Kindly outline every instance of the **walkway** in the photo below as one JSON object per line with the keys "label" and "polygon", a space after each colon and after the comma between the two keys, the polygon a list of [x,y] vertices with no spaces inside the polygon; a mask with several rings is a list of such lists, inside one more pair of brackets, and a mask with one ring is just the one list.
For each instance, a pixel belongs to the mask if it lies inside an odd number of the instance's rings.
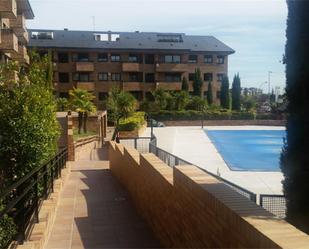
{"label": "walkway", "polygon": [[111,174],[108,161],[90,161],[83,160],[75,162],[72,166],[71,173],[68,180],[65,184],[61,194],[60,202],[50,237],[45,248],[48,249],[80,249],[85,248],[89,249],[114,248],[148,248],[159,247],[159,243],[154,238],[151,232],[143,221],[136,212],[132,204],[126,191]]}

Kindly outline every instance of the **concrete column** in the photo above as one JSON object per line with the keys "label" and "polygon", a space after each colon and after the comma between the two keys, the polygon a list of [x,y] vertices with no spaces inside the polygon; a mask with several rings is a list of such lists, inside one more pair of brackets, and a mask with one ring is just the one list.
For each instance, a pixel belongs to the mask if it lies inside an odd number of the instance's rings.
{"label": "concrete column", "polygon": [[68,161],[75,161],[75,152],[74,147],[73,130],[73,123],[71,113],[72,112],[68,112],[67,119],[67,141],[68,157]]}

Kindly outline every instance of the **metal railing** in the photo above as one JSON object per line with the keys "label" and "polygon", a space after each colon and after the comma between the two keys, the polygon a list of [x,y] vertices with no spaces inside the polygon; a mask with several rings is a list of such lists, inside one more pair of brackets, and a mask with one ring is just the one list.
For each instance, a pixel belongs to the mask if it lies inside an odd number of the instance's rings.
{"label": "metal railing", "polygon": [[136,149],[141,153],[148,153],[149,151],[149,145],[151,141],[151,137],[136,137],[132,138],[120,138],[120,143],[127,147],[135,148]]}
{"label": "metal railing", "polygon": [[284,196],[282,195],[277,195],[261,194],[260,197],[260,206],[261,206],[265,209],[274,214],[278,217],[281,218],[285,218],[286,216],[286,200]]}
{"label": "metal railing", "polygon": [[25,240],[27,227],[33,222],[39,222],[39,209],[43,200],[47,199],[50,193],[54,191],[54,180],[61,176],[61,170],[66,166],[67,156],[67,148],[64,148],[53,158],[41,166],[34,169],[9,187],[0,193],[0,202],[4,207],[0,214],[0,221],[8,218],[12,219],[17,229],[17,233],[12,240],[17,240],[20,244]]}

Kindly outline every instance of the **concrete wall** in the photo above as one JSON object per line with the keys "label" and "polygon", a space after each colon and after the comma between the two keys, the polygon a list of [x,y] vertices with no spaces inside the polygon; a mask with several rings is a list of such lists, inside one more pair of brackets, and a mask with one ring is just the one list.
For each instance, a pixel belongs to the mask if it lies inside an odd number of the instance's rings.
{"label": "concrete wall", "polygon": [[134,149],[125,148],[121,145],[111,142],[109,148],[109,157],[111,171],[128,190],[139,212],[148,223],[161,243],[166,247],[223,248],[308,248],[309,242],[309,237],[291,225],[282,220],[278,220],[274,216],[209,175],[194,166],[181,166],[173,168],[169,167],[152,154],[140,154]]}

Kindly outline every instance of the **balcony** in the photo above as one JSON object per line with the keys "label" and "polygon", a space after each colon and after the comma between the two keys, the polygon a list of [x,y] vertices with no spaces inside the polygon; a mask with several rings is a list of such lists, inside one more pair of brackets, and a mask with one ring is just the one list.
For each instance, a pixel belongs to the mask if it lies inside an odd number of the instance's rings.
{"label": "balcony", "polygon": [[139,91],[143,90],[143,84],[146,84],[142,82],[123,82],[122,86],[122,90],[127,91]]}
{"label": "balcony", "polygon": [[187,70],[187,64],[183,64],[167,63],[157,63],[156,66],[156,71],[159,72],[186,72]]}
{"label": "balcony", "polygon": [[12,19],[16,18],[17,14],[17,7],[16,0],[1,0],[0,3],[0,9],[1,17],[4,18],[12,18]]}
{"label": "balcony", "polygon": [[12,29],[1,29],[0,31],[1,33],[1,37],[0,50],[4,51],[2,52],[13,53],[18,53],[18,39],[16,35],[13,31]]}
{"label": "balcony", "polygon": [[18,61],[23,64],[27,64],[27,66],[30,62],[30,59],[28,54],[26,46],[22,45],[19,45],[18,48],[18,53],[16,53],[12,54],[12,59],[16,60],[17,61]]}
{"label": "balcony", "polygon": [[125,62],[123,63],[122,64],[122,71],[125,72],[140,72],[141,70],[141,64],[137,63],[131,63]]}
{"label": "balcony", "polygon": [[90,91],[94,91],[95,89],[95,83],[93,82],[77,82],[76,85],[76,87],[84,90]]}
{"label": "balcony", "polygon": [[78,72],[93,72],[94,70],[94,63],[92,62],[76,62],[75,69]]}
{"label": "balcony", "polygon": [[13,29],[15,33],[18,37],[20,41],[24,43],[28,43],[29,41],[29,35],[26,29],[25,23],[25,19],[24,15],[18,15],[17,18],[11,19],[10,21],[10,25]]}
{"label": "balcony", "polygon": [[156,85],[156,89],[161,88],[163,88],[165,90],[176,91],[180,91],[182,88],[182,83],[180,82],[157,82]]}

